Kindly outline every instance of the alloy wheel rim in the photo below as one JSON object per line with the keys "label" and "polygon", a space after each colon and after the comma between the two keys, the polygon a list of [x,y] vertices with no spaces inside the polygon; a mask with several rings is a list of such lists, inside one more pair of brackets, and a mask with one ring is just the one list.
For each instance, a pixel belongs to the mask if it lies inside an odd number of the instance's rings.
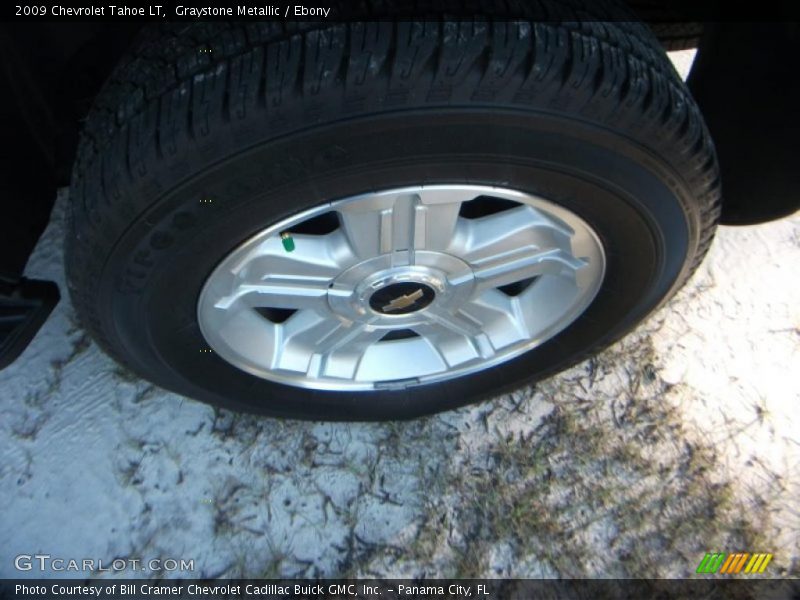
{"label": "alloy wheel rim", "polygon": [[460,377],[506,362],[552,338],[582,314],[596,296],[604,277],[606,262],[602,244],[593,229],[575,213],[538,196],[504,188],[463,184],[395,188],[336,200],[269,226],[232,250],[209,275],[200,294],[197,311],[200,328],[211,349],[230,364],[253,375],[292,386],[335,391],[362,391],[403,388]]}

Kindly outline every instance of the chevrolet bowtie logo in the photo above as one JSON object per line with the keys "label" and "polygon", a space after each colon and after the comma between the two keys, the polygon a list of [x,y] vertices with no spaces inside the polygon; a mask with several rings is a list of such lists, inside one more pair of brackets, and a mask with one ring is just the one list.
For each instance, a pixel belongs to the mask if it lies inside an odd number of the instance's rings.
{"label": "chevrolet bowtie logo", "polygon": [[413,304],[418,300],[423,297],[423,290],[420,288],[413,292],[394,299],[388,304],[382,307],[382,311],[386,312],[405,309]]}

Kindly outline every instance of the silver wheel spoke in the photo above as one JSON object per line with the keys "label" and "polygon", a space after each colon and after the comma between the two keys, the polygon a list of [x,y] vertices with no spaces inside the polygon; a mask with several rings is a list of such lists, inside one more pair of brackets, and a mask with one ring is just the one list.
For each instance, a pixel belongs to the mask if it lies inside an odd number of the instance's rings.
{"label": "silver wheel spoke", "polygon": [[413,264],[415,250],[444,250],[449,243],[455,228],[463,195],[450,193],[423,190],[415,193],[378,194],[366,197],[363,201],[344,205],[339,211],[343,228],[354,254],[362,258],[367,258],[382,254],[390,254],[392,267]]}
{"label": "silver wheel spoke", "polygon": [[303,371],[310,377],[331,377],[345,379],[353,379],[366,350],[383,336],[385,332],[372,328],[369,324],[362,323],[344,322],[337,319],[319,319],[314,325],[301,327],[287,327],[284,336],[284,344],[279,353],[276,367],[290,370]]}
{"label": "silver wheel spoke", "polygon": [[275,276],[260,284],[241,284],[229,295],[221,298],[214,306],[221,309],[230,309],[235,303],[240,302],[251,308],[262,307],[290,309],[315,308],[319,309],[323,308],[327,297],[328,285],[329,280],[297,277],[285,277]]}
{"label": "silver wheel spoke", "polygon": [[426,312],[425,317],[431,323],[453,332],[464,336],[473,337],[483,334],[482,324],[466,317],[458,313],[451,313],[435,309],[433,309]]}
{"label": "silver wheel spoke", "polygon": [[479,358],[487,359],[494,355],[496,351],[490,339],[483,329],[480,324],[462,314],[449,314],[433,311],[426,315],[427,319],[426,323],[416,328],[417,333],[429,339],[442,357],[451,367],[470,359]]}
{"label": "silver wheel spoke", "polygon": [[522,248],[518,251],[498,256],[492,257],[484,262],[478,264],[474,272],[479,292],[489,288],[496,288],[541,275],[559,275],[566,272],[573,273],[586,265],[583,260],[577,259],[564,250],[554,249],[542,251],[537,248]]}
{"label": "silver wheel spoke", "polygon": [[585,266],[585,261],[572,255],[569,249],[571,231],[563,225],[547,218],[530,206],[520,207],[476,220],[462,222],[454,240],[454,250],[470,264],[477,283],[477,292],[490,288],[499,287],[541,275],[557,275],[567,272],[571,274]]}
{"label": "silver wheel spoke", "polygon": [[324,311],[329,287],[342,268],[342,257],[331,250],[336,244],[336,235],[327,236],[295,236],[295,251],[287,252],[280,243],[280,239],[271,239],[255,248],[232,272],[231,291],[218,299],[214,306],[221,309],[230,309],[239,302],[248,307],[267,307],[287,309],[313,308]]}

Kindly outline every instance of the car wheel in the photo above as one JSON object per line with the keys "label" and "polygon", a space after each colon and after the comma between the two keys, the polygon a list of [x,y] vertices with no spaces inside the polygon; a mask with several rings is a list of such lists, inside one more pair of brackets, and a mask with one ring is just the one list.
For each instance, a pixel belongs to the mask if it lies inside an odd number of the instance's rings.
{"label": "car wheel", "polygon": [[71,296],[82,322],[106,351],[133,371],[163,387],[218,406],[291,418],[363,420],[410,418],[484,399],[564,369],[622,336],[655,309],[686,280],[709,246],[719,212],[719,184],[713,147],[696,106],[656,40],[643,25],[624,21],[565,23],[521,21],[309,23],[290,30],[270,24],[197,23],[148,28],[100,94],[88,118],[73,175],[66,257]]}

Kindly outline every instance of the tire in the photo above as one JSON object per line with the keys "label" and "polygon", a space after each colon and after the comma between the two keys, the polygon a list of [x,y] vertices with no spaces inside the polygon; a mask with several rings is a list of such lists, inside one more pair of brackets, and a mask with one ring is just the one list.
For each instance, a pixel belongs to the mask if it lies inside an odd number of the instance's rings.
{"label": "tire", "polygon": [[[198,23],[148,28],[102,90],[88,116],[73,173],[66,258],[70,294],[81,322],[105,351],[132,371],[166,389],[224,408],[300,419],[369,420],[413,418],[485,399],[557,372],[591,355],[632,329],[684,283],[707,251],[719,216],[719,180],[713,147],[697,108],[658,43],[644,25],[619,20],[619,10],[587,2],[580,10],[614,22],[489,22],[304,24],[300,25]],[[279,222],[335,200],[387,189],[462,185],[515,189],[559,208],[589,226],[604,251],[604,272],[597,291],[580,314],[523,352],[481,369],[442,380],[418,380],[364,390],[286,383],[235,366],[211,346],[200,324],[199,298],[215,268],[246,241]]]}

